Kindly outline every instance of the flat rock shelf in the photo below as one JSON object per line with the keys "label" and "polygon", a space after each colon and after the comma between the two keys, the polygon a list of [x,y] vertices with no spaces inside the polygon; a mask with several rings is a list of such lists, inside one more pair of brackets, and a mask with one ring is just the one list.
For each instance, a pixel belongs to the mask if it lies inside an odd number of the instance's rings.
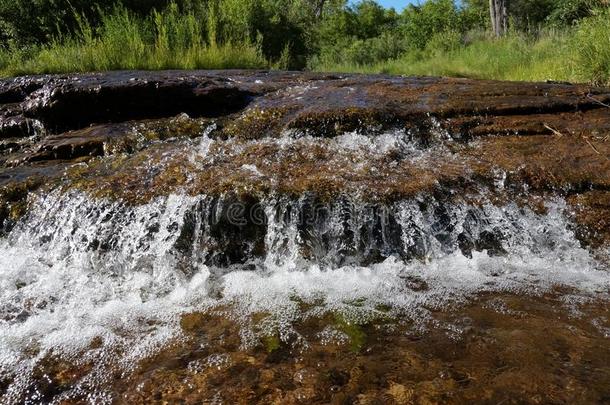
{"label": "flat rock shelf", "polygon": [[107,73],[22,77],[0,81],[0,393],[3,403],[143,403],[294,403],[421,404],[604,403],[610,396],[610,89],[564,83],[523,83],[441,78],[255,71],[124,71]]}

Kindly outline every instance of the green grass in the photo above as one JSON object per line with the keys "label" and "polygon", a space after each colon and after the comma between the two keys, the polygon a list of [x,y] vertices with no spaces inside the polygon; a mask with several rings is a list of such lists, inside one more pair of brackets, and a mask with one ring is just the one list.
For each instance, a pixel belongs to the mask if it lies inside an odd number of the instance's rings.
{"label": "green grass", "polygon": [[449,51],[437,51],[429,48],[423,51],[410,51],[399,58],[368,65],[359,65],[350,63],[316,66],[317,71],[331,71],[443,76],[523,81],[558,80],[573,80],[577,78],[570,62],[566,60],[567,48],[567,39],[561,36],[546,36],[538,40],[530,40],[517,35],[498,40],[482,38],[475,40],[469,44]]}
{"label": "green grass", "polygon": [[596,84],[606,84],[610,85],[610,8],[598,11],[597,15],[586,19],[579,24],[572,39],[571,45],[574,55],[574,68],[578,77],[586,79]]}
{"label": "green grass", "polygon": [[140,48],[133,49],[128,47],[115,53],[102,41],[91,44],[83,45],[77,43],[73,44],[64,44],[39,50],[32,58],[11,58],[2,70],[3,76],[13,76],[29,74],[36,74],[101,71],[125,69],[157,70],[170,69],[205,69],[262,68],[267,66],[267,62],[259,53],[256,47],[242,44],[230,44],[203,46],[195,46],[179,50],[169,50],[155,46],[146,45]]}
{"label": "green grass", "polygon": [[[396,54],[397,49],[392,48],[390,53],[386,48],[399,39],[389,36],[383,40],[372,40],[354,50],[354,46],[338,46],[331,58],[315,56],[310,59],[310,67],[317,71],[350,72],[445,76],[524,81],[541,81],[548,80],[610,84],[610,9],[605,9],[582,21],[578,26],[560,32],[547,30],[533,35],[514,33],[502,39],[495,39],[484,33],[444,32],[433,37],[424,50],[407,50],[394,59],[362,64],[357,61],[375,61],[389,54]],[[288,47],[279,61],[269,61],[263,56],[260,38],[255,44],[246,40],[218,41],[217,34],[219,23],[213,13],[204,19],[190,13],[181,13],[173,3],[163,12],[154,12],[147,18],[137,17],[120,7],[102,17],[102,24],[94,29],[85,18],[80,18],[77,33],[54,39],[50,44],[40,47],[0,51],[0,76],[32,74],[79,72],[131,69],[153,70],[176,69],[282,68],[290,58]],[[238,32],[232,38],[248,38],[247,34]]]}
{"label": "green grass", "polygon": [[259,45],[243,41],[235,43],[229,42],[218,44],[205,25],[192,14],[180,14],[174,6],[161,13],[154,12],[148,19],[137,18],[124,9],[118,8],[112,13],[103,16],[102,25],[97,29],[93,29],[86,20],[81,19],[78,32],[73,36],[56,39],[46,46],[38,48],[22,50],[11,50],[0,53],[0,71],[3,76],[54,73],[99,71],[126,69],[159,70],[164,69],[219,69],[242,68],[263,68],[269,65],[263,56]]}
{"label": "green grass", "polygon": [[466,43],[460,43],[455,46],[448,46],[453,40],[454,34],[448,34],[446,40],[432,39],[425,50],[408,51],[399,58],[370,64],[359,64],[348,61],[331,64],[319,64],[313,67],[316,71],[335,72],[385,73],[391,74],[443,76],[522,81],[542,81],[546,80],[595,83],[610,85],[610,30],[607,25],[610,20],[610,10],[601,11],[595,16],[584,20],[576,27],[563,33],[552,31],[541,32],[535,38],[520,34],[512,34],[505,38],[499,39],[492,38],[480,33]]}

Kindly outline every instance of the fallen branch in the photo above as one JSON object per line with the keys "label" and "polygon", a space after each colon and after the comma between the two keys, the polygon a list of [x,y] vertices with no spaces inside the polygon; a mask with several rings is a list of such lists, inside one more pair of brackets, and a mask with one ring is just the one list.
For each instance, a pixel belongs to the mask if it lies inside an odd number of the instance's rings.
{"label": "fallen branch", "polygon": [[544,127],[549,130],[554,134],[559,137],[563,137],[563,134],[557,130],[551,127],[545,123],[546,124],[543,124]]}
{"label": "fallen branch", "polygon": [[610,105],[607,104],[599,100],[594,97],[589,93],[588,95],[587,93],[587,98],[591,99],[592,100],[598,104],[608,108],[610,108]]}
{"label": "fallen branch", "polygon": [[593,151],[599,155],[601,155],[601,154],[594,145],[590,142],[588,138],[584,138],[585,140],[588,144],[593,150]]}
{"label": "fallen branch", "polygon": [[592,144],[588,138],[584,137],[583,138],[595,153],[599,155],[604,157],[606,160],[610,161],[610,159],[608,156],[604,155]]}

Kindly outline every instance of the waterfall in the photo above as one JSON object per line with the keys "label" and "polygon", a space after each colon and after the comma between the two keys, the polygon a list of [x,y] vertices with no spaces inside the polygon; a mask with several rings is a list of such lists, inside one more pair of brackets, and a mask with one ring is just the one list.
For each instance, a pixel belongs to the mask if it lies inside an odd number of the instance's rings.
{"label": "waterfall", "polygon": [[607,272],[575,238],[566,219],[566,204],[560,199],[547,201],[544,215],[512,203],[501,207],[486,202],[477,206],[438,200],[428,195],[388,204],[367,202],[347,195],[326,203],[309,194],[293,199],[283,196],[244,201],[233,195],[211,196],[169,195],[140,206],[91,198],[80,191],[56,192],[31,197],[29,213],[0,244],[0,373],[13,379],[5,395],[7,403],[26,395],[34,404],[37,400],[33,375],[38,364],[50,354],[78,362],[96,359],[96,366],[77,386],[53,399],[57,401],[85,391],[92,402],[111,402],[105,383],[118,368],[125,376],[138,362],[173,341],[181,340],[180,315],[213,307],[231,306],[234,318],[241,322],[243,347],[256,343],[256,333],[248,328],[248,317],[259,312],[273,313],[284,337],[297,334],[290,324],[301,317],[298,302],[316,303],[318,313],[337,312],[359,319],[374,317],[380,304],[391,308],[391,312],[424,328],[431,317],[430,311],[459,305],[480,292],[498,292],[539,295],[559,286],[574,290],[574,297],[607,296],[610,286]]}

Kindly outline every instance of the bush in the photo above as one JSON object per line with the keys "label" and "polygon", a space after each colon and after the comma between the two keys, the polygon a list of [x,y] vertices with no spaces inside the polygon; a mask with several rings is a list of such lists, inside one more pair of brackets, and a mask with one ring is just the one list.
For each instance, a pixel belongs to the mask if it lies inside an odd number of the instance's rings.
{"label": "bush", "polygon": [[430,0],[419,6],[410,5],[403,13],[403,18],[402,31],[410,47],[418,49],[424,49],[431,38],[438,34],[455,31],[462,31],[463,29],[459,11],[453,0]]}
{"label": "bush", "polygon": [[398,29],[400,18],[393,9],[387,10],[372,1],[366,0],[349,7],[340,7],[330,10],[329,14],[320,22],[314,32],[317,39],[312,47],[315,54],[309,59],[309,67],[314,68],[321,66],[332,66],[340,63],[362,65],[397,57],[406,50],[405,41]]}
{"label": "bush", "polygon": [[579,78],[582,80],[590,81],[596,84],[610,84],[610,31],[609,27],[610,15],[610,8],[606,8],[597,10],[594,16],[584,19],[578,26],[575,34],[571,42],[571,54],[574,55],[574,64]]}
{"label": "bush", "polygon": [[463,35],[458,31],[448,31],[435,34],[428,42],[425,49],[428,55],[433,56],[433,55],[444,54],[452,52],[458,49],[464,45],[463,39]]}
{"label": "bush", "polygon": [[[116,6],[118,0],[97,0],[93,2],[89,0],[0,0],[0,22],[4,36],[5,45],[9,43],[15,46],[22,46],[34,44],[40,45],[48,43],[58,36],[63,33],[73,32],[78,26],[77,16],[84,16],[93,26],[97,26],[99,22],[100,10],[106,14]],[[123,0],[119,3],[126,9],[141,16],[147,15],[154,9],[162,9],[170,4],[170,0]],[[190,3],[190,0],[183,0],[180,4]]]}
{"label": "bush", "polygon": [[553,11],[557,3],[557,0],[513,0],[509,2],[509,11],[512,28],[521,31],[535,31],[541,28],[545,23],[548,17]]}
{"label": "bush", "polygon": [[377,37],[365,39],[351,38],[345,38],[334,44],[334,46],[326,46],[322,48],[319,54],[312,58],[310,67],[316,68],[322,65],[329,66],[340,64],[365,65],[396,58],[406,51],[406,43],[399,35],[391,33],[384,33]]}
{"label": "bush", "polygon": [[353,42],[351,46],[346,49],[344,61],[361,65],[369,64],[396,58],[405,51],[406,48],[400,39],[389,33],[384,33],[377,37],[364,40],[357,40]]}
{"label": "bush", "polygon": [[605,0],[557,0],[556,4],[553,10],[547,18],[548,22],[555,26],[570,26],[582,19],[592,15],[596,9],[604,7]]}

